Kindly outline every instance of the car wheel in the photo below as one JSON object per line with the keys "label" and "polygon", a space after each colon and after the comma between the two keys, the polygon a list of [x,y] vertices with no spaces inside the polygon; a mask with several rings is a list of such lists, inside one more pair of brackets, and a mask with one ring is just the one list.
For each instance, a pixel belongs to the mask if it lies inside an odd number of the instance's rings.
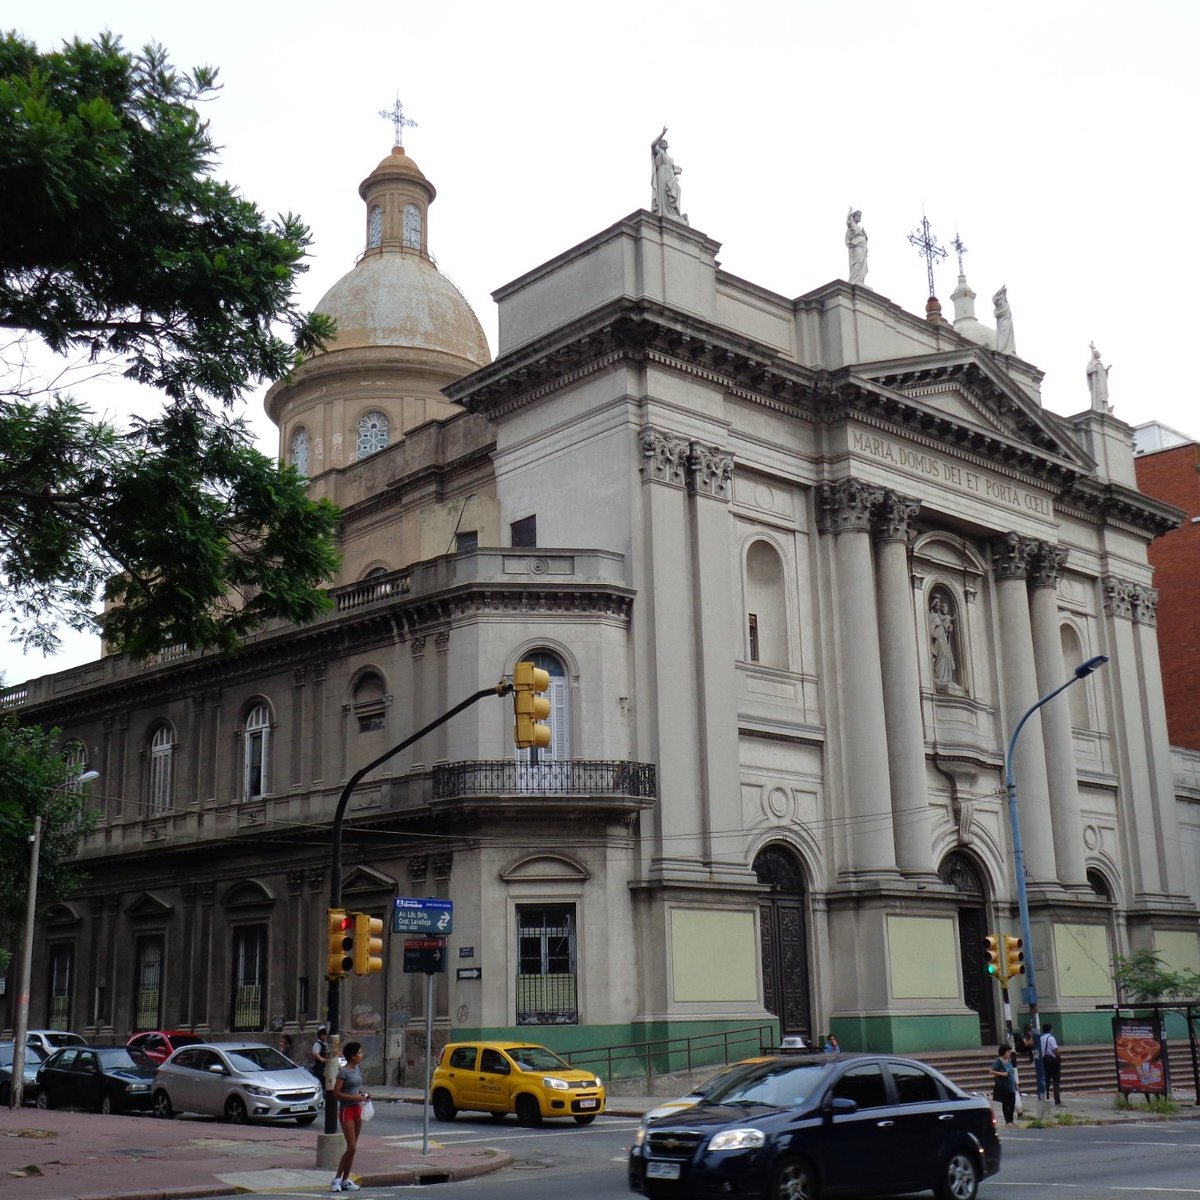
{"label": "car wheel", "polygon": [[768,1194],[771,1200],[817,1200],[818,1188],[812,1169],[807,1162],[799,1158],[789,1157],[781,1160],[777,1165],[772,1175],[771,1186]]}
{"label": "car wheel", "polygon": [[226,1102],[224,1110],[224,1119],[229,1123],[238,1125],[247,1123],[248,1115],[244,1102],[237,1096],[231,1096]]}
{"label": "car wheel", "polygon": [[316,1119],[316,1114],[304,1116],[296,1118],[296,1125],[299,1127],[305,1127],[314,1123]]}
{"label": "car wheel", "polygon": [[517,1098],[515,1108],[517,1120],[522,1125],[528,1127],[538,1127],[542,1122],[542,1116],[539,1104],[535,1097],[527,1094],[523,1094]]}
{"label": "car wheel", "polygon": [[588,1125],[594,1122],[596,1118],[596,1114],[589,1114],[587,1115],[576,1115],[574,1118],[575,1122],[581,1126]]}
{"label": "car wheel", "polygon": [[952,1153],[943,1167],[935,1190],[940,1200],[975,1200],[978,1191],[979,1181],[978,1171],[974,1159],[969,1151],[960,1149]]}
{"label": "car wheel", "polygon": [[100,1099],[98,1109],[101,1114],[106,1115],[113,1115],[119,1111],[119,1106],[111,1092],[105,1092]]}
{"label": "car wheel", "polygon": [[435,1119],[442,1122],[449,1122],[454,1120],[458,1111],[454,1104],[450,1093],[444,1089],[439,1089],[433,1093],[432,1102],[432,1109]]}
{"label": "car wheel", "polygon": [[53,1107],[48,1093],[45,1088],[38,1090],[35,1103],[37,1108],[45,1110]]}
{"label": "car wheel", "polygon": [[153,1116],[164,1119],[171,1119],[176,1115],[167,1093],[161,1089],[154,1093],[152,1101]]}

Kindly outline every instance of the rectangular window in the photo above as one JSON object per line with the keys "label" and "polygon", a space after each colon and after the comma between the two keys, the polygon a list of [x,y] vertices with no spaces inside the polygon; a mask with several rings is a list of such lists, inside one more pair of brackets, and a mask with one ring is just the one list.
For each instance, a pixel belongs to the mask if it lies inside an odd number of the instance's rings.
{"label": "rectangular window", "polygon": [[531,515],[510,524],[510,545],[515,548],[526,547],[536,547],[537,543],[536,524],[536,515]]}
{"label": "rectangular window", "polygon": [[455,544],[456,552],[460,552],[477,549],[478,543],[478,531],[473,530],[471,531],[463,531],[456,534],[455,539]]}
{"label": "rectangular window", "polygon": [[264,752],[265,734],[263,730],[256,730],[246,734],[246,799],[258,798],[265,794],[264,783]]}
{"label": "rectangular window", "polygon": [[759,636],[757,615],[751,612],[748,616],[749,648],[749,661],[754,662],[759,662]]}
{"label": "rectangular window", "polygon": [[162,996],[164,940],[161,934],[138,938],[136,948],[135,1009],[133,1031],[163,1029],[162,1012]]}
{"label": "rectangular window", "polygon": [[49,985],[47,991],[47,1027],[53,1029],[71,1029],[71,996],[73,977],[74,945],[69,943],[56,943],[49,948]]}
{"label": "rectangular window", "polygon": [[521,1025],[578,1024],[576,978],[575,905],[517,906],[518,967],[516,1024]]}
{"label": "rectangular window", "polygon": [[239,927],[233,930],[233,962],[231,1031],[258,1031],[266,1028],[266,1003],[268,932],[265,925]]}

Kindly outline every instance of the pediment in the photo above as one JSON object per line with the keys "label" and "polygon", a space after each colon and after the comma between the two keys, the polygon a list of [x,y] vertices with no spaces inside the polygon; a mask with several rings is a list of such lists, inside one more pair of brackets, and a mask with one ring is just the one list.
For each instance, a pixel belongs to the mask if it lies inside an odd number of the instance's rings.
{"label": "pediment", "polygon": [[80,923],[81,917],[74,907],[64,902],[52,904],[41,920],[43,925],[50,925],[61,926]]}
{"label": "pediment", "polygon": [[520,881],[548,882],[552,881],[581,883],[590,879],[591,874],[582,862],[572,856],[557,854],[537,853],[520,858],[501,868],[500,877],[507,882]]}
{"label": "pediment", "polygon": [[174,910],[174,906],[165,901],[160,897],[150,892],[143,892],[132,900],[125,909],[125,915],[130,918],[164,918],[170,916]]}
{"label": "pediment", "polygon": [[394,878],[368,866],[358,865],[353,868],[343,877],[342,888],[343,897],[353,893],[368,893],[375,895],[382,891],[392,895],[396,894],[397,884]]}
{"label": "pediment", "polygon": [[231,886],[223,897],[222,903],[225,908],[260,906],[274,904],[275,898],[267,888],[257,880],[243,880]]}

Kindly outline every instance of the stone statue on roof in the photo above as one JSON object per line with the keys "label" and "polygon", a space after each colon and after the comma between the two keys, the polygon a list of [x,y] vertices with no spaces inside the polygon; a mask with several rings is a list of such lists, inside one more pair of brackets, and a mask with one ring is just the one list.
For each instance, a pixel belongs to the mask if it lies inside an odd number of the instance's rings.
{"label": "stone statue on roof", "polygon": [[845,242],[848,250],[849,260],[848,281],[852,284],[864,284],[867,272],[868,238],[863,226],[861,210],[851,208],[846,219]]}
{"label": "stone statue on roof", "polygon": [[1111,367],[1102,363],[1099,350],[1090,342],[1091,356],[1086,369],[1092,411],[1104,413],[1111,412],[1111,406],[1108,401],[1108,374]]}
{"label": "stone statue on roof", "polygon": [[669,153],[666,138],[667,127],[663,126],[662,132],[652,143],[652,212],[660,216],[669,217],[687,224],[688,219],[681,209],[681,198],[678,177],[682,170],[675,165]]}
{"label": "stone statue on roof", "polygon": [[1015,339],[1011,309],[1007,298],[1006,285],[1002,285],[993,297],[994,313],[996,324],[996,342],[995,349],[1000,352],[1010,354],[1015,354]]}

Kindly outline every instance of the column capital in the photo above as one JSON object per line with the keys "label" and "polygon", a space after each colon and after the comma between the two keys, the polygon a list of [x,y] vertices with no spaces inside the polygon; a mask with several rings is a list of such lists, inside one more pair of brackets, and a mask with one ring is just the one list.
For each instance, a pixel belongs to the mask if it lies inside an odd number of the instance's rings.
{"label": "column capital", "polygon": [[706,446],[694,441],[689,445],[688,462],[689,485],[693,493],[727,501],[731,499],[734,456],[717,446]]}
{"label": "column capital", "polygon": [[683,438],[647,426],[640,434],[641,463],[640,470],[646,482],[660,482],[683,486],[688,463],[689,445]]}
{"label": "column capital", "polygon": [[1013,532],[1009,532],[1003,535],[992,538],[990,543],[991,549],[993,571],[997,578],[1002,580],[1017,579],[1023,580],[1027,578],[1031,556],[1039,543]]}
{"label": "column capital", "polygon": [[1057,588],[1066,561],[1069,553],[1067,549],[1044,541],[1034,542],[1034,548],[1029,560],[1030,578],[1033,587],[1038,588],[1044,587]]}
{"label": "column capital", "polygon": [[1159,593],[1156,588],[1136,584],[1131,586],[1134,618],[1134,622],[1156,627],[1157,622],[1156,611]]}
{"label": "column capital", "polygon": [[869,532],[876,512],[883,499],[884,489],[853,478],[819,484],[817,490],[817,509],[818,525],[821,532],[838,533],[849,531]]}
{"label": "column capital", "polygon": [[885,491],[877,511],[875,522],[875,536],[878,541],[900,541],[907,542],[913,523],[921,508],[921,500],[903,496],[891,491]]}
{"label": "column capital", "polygon": [[1102,578],[1105,614],[1115,618],[1133,619],[1133,590],[1135,586],[1132,582],[1113,575],[1107,575]]}

